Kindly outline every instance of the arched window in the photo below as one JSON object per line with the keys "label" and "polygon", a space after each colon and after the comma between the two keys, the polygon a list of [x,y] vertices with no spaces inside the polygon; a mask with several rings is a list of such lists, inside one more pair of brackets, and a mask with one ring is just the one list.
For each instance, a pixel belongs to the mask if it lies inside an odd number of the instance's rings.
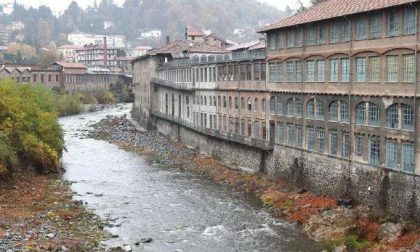
{"label": "arched window", "polygon": [[402,115],[402,129],[413,131],[414,129],[414,111],[412,107],[408,105],[404,104],[401,105]]}
{"label": "arched window", "polygon": [[204,103],[204,99],[202,95],[200,98],[200,105],[203,105]]}
{"label": "arched window", "polygon": [[302,102],[299,98],[295,98],[295,112],[296,116],[301,116],[302,114]]}
{"label": "arched window", "polygon": [[367,103],[363,102],[359,104],[358,104],[356,108],[356,123],[364,125],[366,122],[366,104]]}
{"label": "arched window", "polygon": [[201,59],[200,61],[204,63],[207,62],[207,56],[203,55],[202,54]]}
{"label": "arched window", "polygon": [[369,117],[368,124],[372,126],[379,126],[380,124],[380,112],[379,107],[375,104],[370,102],[368,105],[369,107]]}
{"label": "arched window", "polygon": [[251,111],[252,109],[252,102],[251,98],[248,98],[247,102],[248,110]]}
{"label": "arched window", "polygon": [[287,102],[287,115],[290,116],[294,116],[295,114],[295,109],[294,98],[290,98]]}
{"label": "arched window", "polygon": [[207,98],[208,97],[204,96],[204,105],[207,106]]}
{"label": "arched window", "polygon": [[270,99],[270,112],[271,114],[275,114],[276,112],[276,97],[274,96],[273,95]]}
{"label": "arched window", "polygon": [[261,108],[262,106],[262,111],[265,112],[266,110],[266,99],[262,99],[261,106],[262,104]]}
{"label": "arched window", "polygon": [[329,109],[329,120],[332,121],[338,121],[339,119],[339,101],[334,101],[330,104]]}
{"label": "arched window", "polygon": [[375,104],[371,102],[362,102],[357,105],[356,110],[356,122],[357,124],[374,126],[379,126],[380,124],[380,111],[379,107]]}
{"label": "arched window", "polygon": [[340,104],[340,118],[341,120],[339,121],[347,123],[349,122],[349,107],[347,103],[341,101]]}
{"label": "arched window", "polygon": [[320,119],[320,120],[324,119],[324,106],[321,100],[317,99],[314,98],[314,99],[309,100],[307,104],[307,118],[312,119]]}
{"label": "arched window", "polygon": [[258,111],[259,107],[258,106],[258,102],[259,102],[257,98],[255,98],[254,101],[254,111]]}
{"label": "arched window", "polygon": [[399,128],[399,108],[398,104],[394,104],[387,108],[386,113],[386,119],[387,127],[397,129],[395,128]]}
{"label": "arched window", "polygon": [[280,97],[278,95],[276,98],[276,114],[279,115],[283,115],[283,104]]}
{"label": "arched window", "polygon": [[221,98],[222,97],[218,96],[218,106],[221,107]]}

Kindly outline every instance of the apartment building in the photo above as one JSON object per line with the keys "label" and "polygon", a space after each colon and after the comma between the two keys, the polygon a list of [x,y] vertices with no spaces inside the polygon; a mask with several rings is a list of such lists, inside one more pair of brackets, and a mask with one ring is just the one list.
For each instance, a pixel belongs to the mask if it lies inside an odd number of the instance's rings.
{"label": "apartment building", "polygon": [[385,1],[381,0],[368,1],[360,0],[351,1],[329,0],[265,28],[259,31],[267,34],[268,41],[267,56],[269,76],[266,89],[271,90],[269,121],[271,132],[275,132],[270,139],[273,143],[350,161],[412,173],[420,173],[415,161],[420,158],[418,150],[418,112],[417,96],[418,90],[417,48],[418,44],[418,1],[400,0]]}

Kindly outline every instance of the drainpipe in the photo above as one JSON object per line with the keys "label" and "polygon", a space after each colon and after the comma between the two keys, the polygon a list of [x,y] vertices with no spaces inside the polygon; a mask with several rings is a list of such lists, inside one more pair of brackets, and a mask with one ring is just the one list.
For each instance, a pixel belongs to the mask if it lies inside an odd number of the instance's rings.
{"label": "drainpipe", "polygon": [[[352,98],[353,74],[352,61],[353,39],[353,32],[351,18],[350,20],[347,16],[343,17],[348,21],[349,25],[349,52],[348,50],[349,58],[349,69],[350,67],[349,76],[348,98],[349,116],[349,149],[349,157],[348,166],[349,164],[348,171],[348,181],[350,184],[351,170],[352,163],[354,156],[354,142],[355,136],[354,132],[353,115],[354,114],[353,109]],[[349,190],[349,185],[345,185],[348,187],[346,189],[348,194]]]}

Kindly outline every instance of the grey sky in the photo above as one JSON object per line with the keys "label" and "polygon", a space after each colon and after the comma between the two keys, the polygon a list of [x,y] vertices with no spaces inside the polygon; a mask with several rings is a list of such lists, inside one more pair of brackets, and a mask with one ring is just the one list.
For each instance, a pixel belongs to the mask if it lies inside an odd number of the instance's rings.
{"label": "grey sky", "polygon": [[[73,1],[71,0],[16,0],[20,3],[28,7],[32,6],[36,7],[40,5],[45,5],[50,7],[55,13],[60,12],[66,9],[68,5]],[[273,6],[283,10],[287,6],[291,6],[289,7],[296,8],[300,6],[298,0],[259,0],[257,1],[265,2]],[[93,4],[94,0],[76,0],[81,7],[85,8],[89,5]],[[0,3],[4,4],[5,3],[13,2],[13,0],[0,0]],[[114,2],[118,4],[122,4],[125,0],[114,0]],[[303,4],[308,4],[310,0],[302,0]],[[101,0],[97,0],[98,2]]]}

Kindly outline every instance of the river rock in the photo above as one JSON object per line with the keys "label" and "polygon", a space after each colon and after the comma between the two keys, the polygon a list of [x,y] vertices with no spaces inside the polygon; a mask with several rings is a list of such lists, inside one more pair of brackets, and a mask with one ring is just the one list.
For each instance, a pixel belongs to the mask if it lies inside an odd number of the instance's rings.
{"label": "river rock", "polygon": [[397,240],[402,234],[404,228],[403,224],[400,223],[396,224],[389,222],[382,224],[379,229],[378,237],[381,242],[392,242]]}
{"label": "river rock", "polygon": [[343,207],[336,208],[338,209],[329,210],[317,215],[311,216],[307,223],[304,227],[303,232],[311,238],[317,241],[333,240],[337,240],[346,236],[349,230],[355,227],[356,215],[352,209],[343,208]]}
{"label": "river rock", "polygon": [[334,252],[347,252],[348,250],[346,246],[344,245],[340,246],[339,246],[334,249]]}
{"label": "river rock", "polygon": [[127,252],[131,252],[132,250],[131,246],[127,245],[123,247],[123,251]]}

